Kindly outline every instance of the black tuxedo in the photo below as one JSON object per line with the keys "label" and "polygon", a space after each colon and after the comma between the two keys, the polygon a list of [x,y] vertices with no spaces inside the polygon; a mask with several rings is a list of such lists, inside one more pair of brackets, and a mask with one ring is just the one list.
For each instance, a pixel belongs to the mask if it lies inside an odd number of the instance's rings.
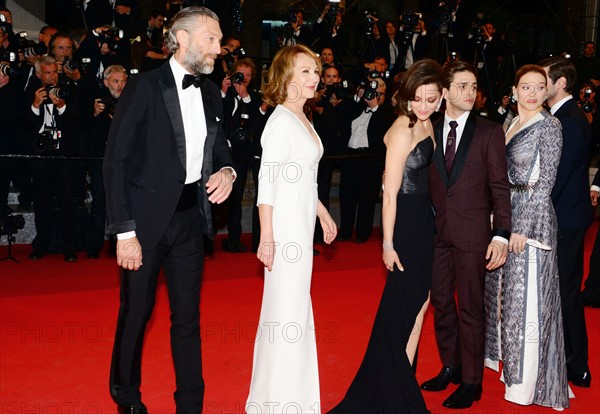
{"label": "black tuxedo", "polygon": [[[103,168],[107,198],[108,232],[119,233],[135,230],[142,248],[143,264],[138,271],[123,271],[121,282],[121,304],[113,354],[110,382],[111,394],[118,404],[129,405],[140,400],[141,356],[145,327],[152,313],[158,274],[162,265],[165,272],[171,307],[171,342],[177,387],[175,398],[178,412],[201,413],[204,391],[200,350],[199,319],[199,292],[203,261],[203,236],[212,229],[210,208],[205,185],[211,174],[225,166],[233,165],[221,123],[223,118],[220,93],[216,85],[204,78],[198,91],[202,96],[207,132],[204,148],[201,182],[194,188],[192,184],[184,187],[186,176],[186,140],[178,92],[170,63],[161,68],[135,76],[128,83],[119,100],[109,135]],[[196,193],[195,207],[179,208],[188,192]]]}
{"label": "black tuxedo", "polygon": [[580,294],[580,290],[583,274],[584,239],[586,230],[592,221],[592,210],[589,197],[589,180],[588,171],[590,151],[591,133],[590,127],[582,111],[577,105],[574,99],[569,99],[554,114],[562,124],[563,145],[555,185],[551,195],[558,221],[558,245],[557,249],[561,298],[565,335],[565,344],[568,370],[576,372],[588,371],[588,344],[583,303]]}
{"label": "black tuxedo", "polygon": [[340,189],[340,209],[341,217],[340,236],[344,239],[350,239],[356,223],[356,235],[357,239],[367,240],[372,232],[375,208],[381,185],[381,179],[385,161],[385,146],[383,140],[384,135],[391,126],[395,118],[392,109],[386,105],[380,105],[370,118],[367,129],[368,147],[356,149],[349,148],[348,144],[352,134],[352,123],[368,107],[362,99],[359,103],[353,102],[348,110],[348,115],[342,126],[340,138],[343,153],[349,157],[341,162]]}

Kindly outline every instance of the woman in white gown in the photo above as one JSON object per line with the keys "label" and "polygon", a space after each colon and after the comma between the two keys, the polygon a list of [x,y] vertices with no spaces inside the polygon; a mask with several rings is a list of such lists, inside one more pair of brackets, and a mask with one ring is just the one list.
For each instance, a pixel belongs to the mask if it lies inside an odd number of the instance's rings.
{"label": "woman in white gown", "polygon": [[269,81],[264,93],[264,99],[276,108],[268,120],[261,139],[263,149],[258,189],[258,204],[261,229],[261,236],[257,256],[265,266],[263,299],[254,352],[252,379],[246,409],[247,413],[317,413],[321,412],[316,342],[310,291],[313,260],[312,245],[316,215],[320,220],[323,229],[325,242],[331,243],[337,233],[335,222],[318,199],[316,180],[319,160],[323,152],[321,141],[303,112],[304,102],[314,96],[320,77],[320,61],[316,54],[302,44],[282,48],[276,55],[269,70]]}

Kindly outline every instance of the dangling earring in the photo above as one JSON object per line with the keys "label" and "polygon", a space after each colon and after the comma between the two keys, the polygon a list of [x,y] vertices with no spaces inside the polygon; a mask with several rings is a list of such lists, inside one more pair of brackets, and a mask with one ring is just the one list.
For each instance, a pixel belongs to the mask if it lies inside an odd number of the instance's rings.
{"label": "dangling earring", "polygon": [[442,101],[444,100],[440,99],[435,111],[438,112],[439,112],[442,105]]}
{"label": "dangling earring", "polygon": [[513,94],[512,98],[514,102],[518,102],[518,100],[516,94]]}
{"label": "dangling earring", "polygon": [[409,112],[411,112],[412,108],[411,110],[411,105],[410,101],[408,101],[407,106],[408,113]]}

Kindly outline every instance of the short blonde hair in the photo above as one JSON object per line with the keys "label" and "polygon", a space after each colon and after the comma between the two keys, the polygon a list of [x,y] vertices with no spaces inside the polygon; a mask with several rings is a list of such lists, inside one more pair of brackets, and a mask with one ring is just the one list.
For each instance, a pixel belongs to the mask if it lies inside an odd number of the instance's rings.
{"label": "short blonde hair", "polygon": [[309,48],[301,44],[283,47],[277,52],[273,60],[268,73],[268,82],[264,89],[263,98],[270,106],[274,106],[284,103],[287,96],[287,89],[293,77],[295,59],[299,54],[303,54],[313,59],[317,65],[320,77],[322,67],[319,56]]}

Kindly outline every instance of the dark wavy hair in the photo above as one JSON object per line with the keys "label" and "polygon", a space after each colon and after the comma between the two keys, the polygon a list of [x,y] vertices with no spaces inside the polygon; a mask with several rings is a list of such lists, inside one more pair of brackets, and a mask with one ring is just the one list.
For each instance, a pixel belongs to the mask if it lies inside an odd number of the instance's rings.
{"label": "dark wavy hair", "polygon": [[557,57],[546,58],[537,64],[543,68],[548,67],[548,76],[554,84],[561,77],[565,77],[566,81],[564,91],[568,93],[572,93],[574,89],[577,79],[577,72],[573,63],[569,60],[561,56],[555,56]]}
{"label": "dark wavy hair", "polygon": [[417,89],[424,85],[435,84],[441,94],[444,87],[444,80],[443,71],[441,65],[432,59],[423,59],[416,62],[405,72],[400,81],[400,86],[398,90],[397,97],[398,103],[396,107],[396,113],[401,116],[403,115],[409,117],[409,127],[412,128],[417,120],[417,116],[411,111],[409,111],[408,106],[409,101],[414,100]]}

